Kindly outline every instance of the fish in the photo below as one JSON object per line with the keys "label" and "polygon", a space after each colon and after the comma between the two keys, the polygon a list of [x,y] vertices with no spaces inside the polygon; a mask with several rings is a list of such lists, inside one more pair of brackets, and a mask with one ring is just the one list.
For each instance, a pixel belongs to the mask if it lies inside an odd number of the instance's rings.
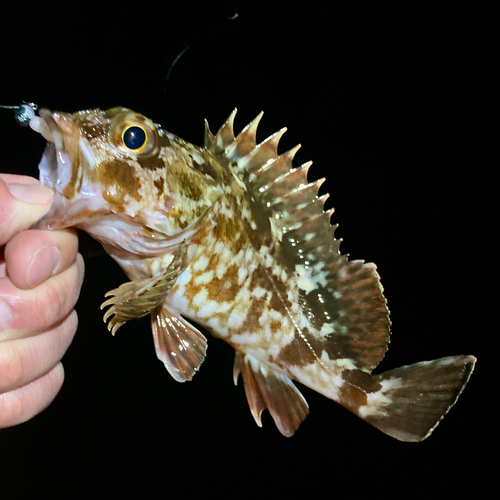
{"label": "fish", "polygon": [[414,442],[426,439],[457,400],[475,367],[475,356],[458,355],[407,365],[377,374],[372,373],[385,355],[391,334],[389,312],[375,264],[350,258],[340,253],[340,242],[330,221],[333,210],[323,209],[328,196],[317,193],[324,179],[308,182],[307,175],[311,162],[295,167],[292,161],[300,145],[280,154],[277,147],[286,127],[257,144],[256,133],[262,112],[235,136],[234,127],[236,108],[214,135],[206,120],[203,148],[185,141],[139,113],[120,106],[107,110],[93,109],[67,113],[42,109],[29,125],[48,140],[39,167],[41,183],[56,192],[51,210],[33,227],[54,230],[70,227],[81,228],[97,240],[131,280],[106,294],[104,320],[112,334],[128,321],[150,315],[156,355],[177,382],[191,381],[205,359],[208,341],[197,325],[231,345],[235,351],[233,378],[236,385],[240,375],[251,412],[257,424],[262,427],[262,414],[267,408],[282,436],[292,437],[310,410],[295,381],[338,403],[385,434],[402,441]]}

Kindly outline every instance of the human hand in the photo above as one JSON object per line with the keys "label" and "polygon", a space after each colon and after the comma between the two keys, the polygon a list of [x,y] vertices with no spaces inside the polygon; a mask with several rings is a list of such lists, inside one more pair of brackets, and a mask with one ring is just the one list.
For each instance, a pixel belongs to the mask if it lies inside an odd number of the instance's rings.
{"label": "human hand", "polygon": [[33,178],[18,175],[0,174],[0,428],[12,426],[28,420],[45,409],[57,395],[63,383],[64,371],[60,361],[70,344],[77,328],[77,316],[74,308],[82,283],[84,270],[83,259],[78,252],[78,242],[76,233],[70,230],[55,231],[37,230],[24,231],[49,211],[53,197],[52,190],[43,187]]}

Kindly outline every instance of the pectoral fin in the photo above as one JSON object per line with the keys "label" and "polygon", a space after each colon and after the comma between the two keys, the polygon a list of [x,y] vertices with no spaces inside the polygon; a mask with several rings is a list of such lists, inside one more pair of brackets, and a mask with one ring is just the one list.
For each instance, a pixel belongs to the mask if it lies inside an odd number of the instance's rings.
{"label": "pectoral fin", "polygon": [[176,381],[183,382],[191,380],[205,358],[207,346],[207,341],[203,334],[179,315],[174,314],[166,308],[159,306],[152,313],[152,329],[156,353],[159,360],[163,362],[168,371]]}
{"label": "pectoral fin", "polygon": [[257,424],[262,428],[261,414],[267,407],[280,432],[287,437],[292,436],[309,412],[307,402],[300,392],[289,378],[270,369],[249,355],[236,354],[233,374],[236,385],[239,373],[242,373],[246,395],[253,416]]}
{"label": "pectoral fin", "polygon": [[184,244],[180,244],[170,265],[161,273],[152,277],[125,283],[116,289],[109,291],[105,296],[110,298],[101,305],[101,309],[111,306],[106,312],[103,318],[106,323],[109,318],[108,329],[114,335],[118,329],[127,321],[145,316],[151,312],[154,308],[162,304],[175,283],[180,273],[184,270],[186,263],[187,246]]}

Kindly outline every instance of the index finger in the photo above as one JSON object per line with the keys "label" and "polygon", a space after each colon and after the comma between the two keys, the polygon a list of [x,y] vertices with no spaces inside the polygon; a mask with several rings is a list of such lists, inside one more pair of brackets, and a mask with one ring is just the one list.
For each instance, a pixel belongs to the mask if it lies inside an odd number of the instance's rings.
{"label": "index finger", "polygon": [[[51,206],[53,198],[53,194],[52,190],[37,183],[25,182],[28,178],[20,179],[15,179],[22,176],[8,175],[3,174],[0,178],[0,247],[7,242],[17,233],[28,228],[35,222],[48,212]],[[21,182],[9,182],[11,180],[21,180]],[[6,184],[5,179],[10,183]]]}
{"label": "index finger", "polygon": [[39,180],[33,177],[24,175],[4,173],[0,173],[0,179],[4,180],[6,184],[10,183],[29,184],[40,184]]}

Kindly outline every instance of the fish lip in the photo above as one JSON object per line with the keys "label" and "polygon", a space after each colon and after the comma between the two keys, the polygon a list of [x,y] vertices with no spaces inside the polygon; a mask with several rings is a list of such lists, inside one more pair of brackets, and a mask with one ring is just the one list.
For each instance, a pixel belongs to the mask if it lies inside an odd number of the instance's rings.
{"label": "fish lip", "polygon": [[[68,217],[72,207],[69,202],[69,198],[66,191],[71,181],[75,182],[73,175],[73,160],[67,150],[64,138],[64,132],[55,120],[69,117],[58,113],[54,113],[47,109],[40,109],[38,118],[39,122],[33,129],[40,133],[48,140],[39,165],[39,180],[42,185],[52,188],[55,192],[54,201],[48,213],[33,225],[32,229],[60,229],[74,225],[69,222]],[[75,183],[81,186],[82,176],[81,168]]]}
{"label": "fish lip", "polygon": [[69,156],[66,150],[63,132],[54,117],[56,115],[47,109],[41,109],[39,113],[41,119],[49,129],[50,133],[50,139],[45,132],[42,135],[47,138],[47,145],[43,155],[39,167],[41,184],[53,188],[62,195],[64,190],[69,183],[72,175],[72,160]]}

